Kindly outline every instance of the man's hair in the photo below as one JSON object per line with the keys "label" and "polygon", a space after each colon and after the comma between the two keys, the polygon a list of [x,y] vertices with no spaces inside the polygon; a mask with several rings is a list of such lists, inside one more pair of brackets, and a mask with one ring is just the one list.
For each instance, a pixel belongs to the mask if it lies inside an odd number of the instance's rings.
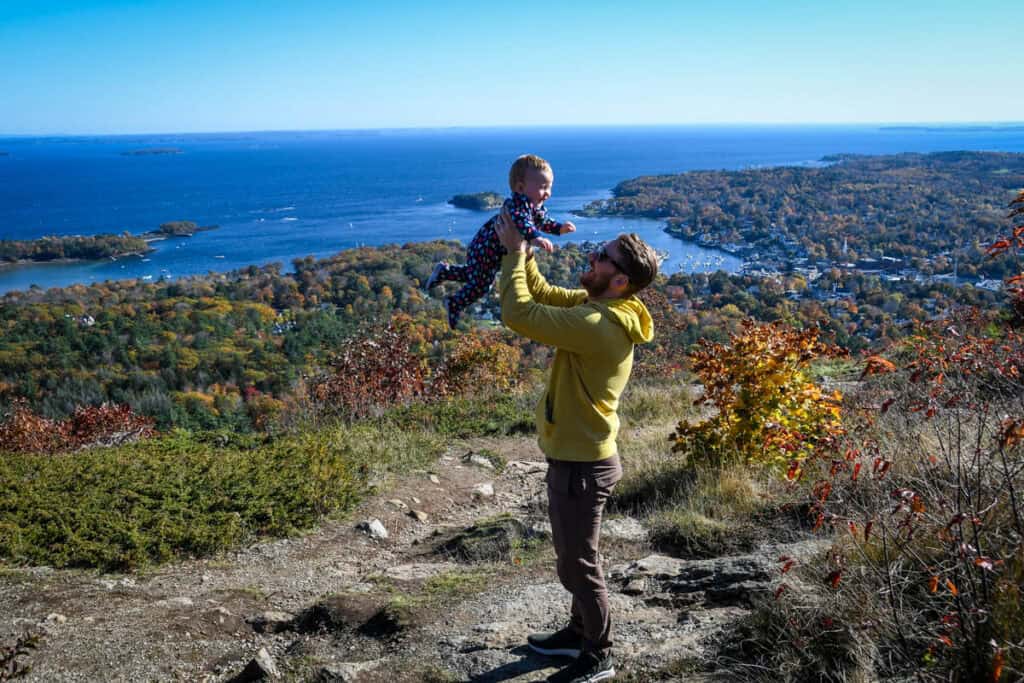
{"label": "man's hair", "polygon": [[633,294],[647,287],[656,277],[658,270],[658,257],[654,249],[643,241],[636,233],[624,233],[619,235],[617,239],[620,253],[619,264],[629,279],[629,286],[626,293]]}
{"label": "man's hair", "polygon": [[524,182],[528,169],[534,169],[540,171],[551,171],[551,166],[546,160],[538,156],[529,154],[518,157],[511,167],[509,174],[509,184],[510,188],[514,193],[516,190],[516,185],[520,182]]}

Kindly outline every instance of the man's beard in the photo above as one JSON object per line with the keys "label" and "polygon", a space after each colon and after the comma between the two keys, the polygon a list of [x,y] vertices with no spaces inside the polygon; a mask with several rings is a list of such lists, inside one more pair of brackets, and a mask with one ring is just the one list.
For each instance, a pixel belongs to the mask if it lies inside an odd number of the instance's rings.
{"label": "man's beard", "polygon": [[607,275],[601,276],[595,270],[591,269],[580,275],[580,285],[587,291],[589,298],[600,298],[606,293],[611,283],[612,275]]}

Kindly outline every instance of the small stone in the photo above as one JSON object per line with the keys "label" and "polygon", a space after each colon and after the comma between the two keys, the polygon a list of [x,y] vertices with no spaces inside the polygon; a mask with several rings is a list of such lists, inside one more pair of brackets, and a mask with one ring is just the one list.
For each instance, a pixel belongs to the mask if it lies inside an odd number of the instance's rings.
{"label": "small stone", "polygon": [[412,495],[411,500],[413,504],[418,505],[421,503],[421,500],[414,496],[413,497]]}
{"label": "small stone", "polygon": [[372,538],[380,540],[388,538],[388,532],[380,520],[374,518],[360,523],[357,527],[360,530],[366,533]]}
{"label": "small stone", "polygon": [[247,618],[246,622],[252,627],[254,631],[261,633],[277,633],[288,630],[292,625],[295,618],[293,614],[283,611],[269,610],[257,615]]}
{"label": "small stone", "polygon": [[525,461],[509,461],[506,466],[507,469],[520,472],[525,474],[529,474],[541,472],[545,472],[547,469],[547,465],[545,462]]}
{"label": "small stone", "polygon": [[50,623],[59,624],[64,624],[67,620],[66,616],[55,612],[49,614],[46,618],[46,622]]}
{"label": "small stone", "polygon": [[232,680],[239,683],[268,679],[276,679],[280,678],[280,673],[273,659],[265,648],[261,648],[241,673]]}
{"label": "small stone", "polygon": [[388,504],[398,509],[404,511],[408,511],[409,507],[406,503],[399,499],[394,499],[386,501]]}
{"label": "small stone", "polygon": [[419,522],[424,523],[428,522],[428,516],[426,512],[419,510],[412,509],[409,514]]}
{"label": "small stone", "polygon": [[431,474],[430,476],[429,474],[429,479],[433,484],[438,485],[441,483],[439,478],[435,475]]}
{"label": "small stone", "polygon": [[492,498],[495,494],[493,484],[485,482],[477,485],[472,490],[472,496],[479,498]]}
{"label": "small stone", "polygon": [[643,524],[637,520],[632,518],[617,518],[607,520],[603,523],[602,534],[607,537],[629,541],[642,542],[647,538],[647,531]]}
{"label": "small stone", "polygon": [[630,580],[629,580],[622,590],[622,593],[628,595],[641,595],[647,590],[647,583],[645,579],[641,577],[636,577]]}
{"label": "small stone", "polygon": [[471,454],[467,460],[471,464],[491,471],[495,470],[494,464],[487,458],[478,454]]}

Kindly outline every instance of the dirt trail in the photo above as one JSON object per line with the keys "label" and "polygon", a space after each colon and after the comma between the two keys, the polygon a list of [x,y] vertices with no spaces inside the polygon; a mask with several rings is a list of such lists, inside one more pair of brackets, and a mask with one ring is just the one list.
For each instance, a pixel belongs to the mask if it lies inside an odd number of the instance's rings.
{"label": "dirt trail", "polygon": [[[568,597],[555,578],[550,542],[530,540],[544,531],[546,517],[543,482],[546,466],[532,438],[473,439],[453,446],[431,472],[416,472],[392,482],[344,520],[330,521],[302,537],[265,543],[215,558],[174,563],[139,577],[37,568],[0,572],[0,644],[9,644],[16,633],[35,629],[45,634],[37,650],[21,660],[33,667],[25,681],[243,681],[262,648],[284,681],[539,681],[567,662],[533,655],[523,645],[527,632],[558,628],[567,616]],[[770,589],[772,561],[780,554],[799,555],[815,551],[814,543],[764,547],[754,554],[711,561],[683,561],[659,555],[646,544],[644,528],[636,519],[607,519],[602,544],[609,581],[621,679],[650,680],[662,668],[681,659],[699,663],[708,639],[747,610],[751,598]],[[504,514],[523,524],[500,523],[495,557],[473,562],[435,550],[442,543],[478,521]],[[501,472],[488,469],[480,457],[469,463],[467,454],[494,452],[508,463]],[[381,521],[389,536],[379,541],[356,526],[373,518]],[[685,681],[703,680],[706,674],[686,673]],[[473,489],[491,483],[493,496]]]}

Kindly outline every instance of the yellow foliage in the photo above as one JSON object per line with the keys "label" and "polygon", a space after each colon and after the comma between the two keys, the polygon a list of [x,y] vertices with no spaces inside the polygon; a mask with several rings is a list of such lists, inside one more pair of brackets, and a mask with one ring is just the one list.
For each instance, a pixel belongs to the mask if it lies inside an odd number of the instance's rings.
{"label": "yellow foliage", "polygon": [[836,355],[839,351],[818,341],[817,327],[800,331],[778,324],[758,324],[746,319],[738,333],[731,335],[729,345],[702,341],[700,349],[691,354],[692,367],[704,383],[705,391],[702,401],[717,408],[713,416],[699,423],[680,422],[673,435],[675,451],[688,450],[695,454],[704,453],[720,460],[734,456],[778,468],[792,467],[809,456],[841,431],[841,394],[837,391],[827,395],[809,379],[806,372],[811,361],[822,356]]}

